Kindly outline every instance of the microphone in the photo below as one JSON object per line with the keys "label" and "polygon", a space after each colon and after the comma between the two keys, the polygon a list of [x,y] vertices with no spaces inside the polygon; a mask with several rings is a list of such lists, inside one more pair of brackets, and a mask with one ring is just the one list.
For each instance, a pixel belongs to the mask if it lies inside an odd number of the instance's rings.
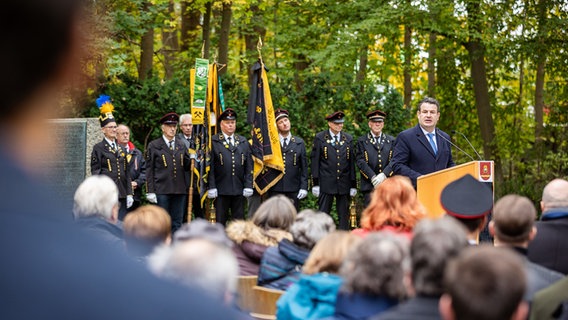
{"label": "microphone", "polygon": [[483,160],[483,159],[474,147],[467,137],[462,133],[458,131],[454,130],[452,130],[452,134],[456,134],[457,133],[461,135],[466,140],[469,145],[474,151],[476,155],[477,155],[479,160]]}
{"label": "microphone", "polygon": [[441,137],[442,139],[446,141],[451,145],[466,155],[473,161],[475,161],[475,159],[469,154],[446,138],[437,131],[436,132],[437,136]]}

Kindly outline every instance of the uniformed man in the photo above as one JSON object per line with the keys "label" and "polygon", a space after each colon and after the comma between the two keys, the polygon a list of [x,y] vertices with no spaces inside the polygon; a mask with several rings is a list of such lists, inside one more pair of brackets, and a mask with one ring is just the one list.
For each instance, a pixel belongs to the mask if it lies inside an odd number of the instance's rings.
{"label": "uniformed man", "polygon": [[[196,147],[196,143],[194,138],[193,131],[192,115],[188,113],[189,114],[182,114],[180,117],[180,125],[181,133],[178,134],[177,137],[184,142],[185,146],[190,150],[190,154],[194,154]],[[204,211],[201,207],[200,195],[198,189],[198,179],[196,175],[193,175],[193,180],[192,185],[193,189],[192,202],[192,210],[195,218],[204,218]],[[187,188],[189,191],[190,181],[190,176],[189,170],[186,174],[187,184],[188,182]],[[186,204],[186,213],[184,216],[184,223],[187,222],[187,202]]]}
{"label": "uniformed man", "polygon": [[215,202],[217,218],[217,222],[225,225],[231,213],[233,219],[244,219],[245,197],[248,198],[253,194],[253,165],[251,154],[250,146],[245,137],[235,134],[237,114],[233,109],[227,108],[219,117],[217,122],[221,128],[220,132],[211,138],[211,169],[209,173],[208,186],[208,197],[212,199],[216,198]]}
{"label": "uniformed man", "polygon": [[275,118],[280,140],[283,160],[285,169],[284,175],[269,191],[270,196],[278,194],[284,195],[293,201],[297,211],[299,211],[299,200],[304,199],[307,195],[308,191],[308,165],[305,145],[304,140],[297,136],[291,135],[291,124],[289,118],[289,111],[278,108],[275,112]]}
{"label": "uniformed man", "polygon": [[367,113],[368,123],[371,132],[358,138],[356,148],[356,159],[357,165],[361,174],[361,182],[360,189],[363,194],[365,208],[370,203],[370,195],[374,188],[382,182],[388,177],[392,175],[393,171],[390,162],[392,155],[395,138],[382,132],[386,117],[386,113],[380,110],[376,110]]}
{"label": "uniformed man", "polygon": [[146,151],[147,199],[152,203],[156,203],[170,214],[172,223],[172,233],[176,231],[182,224],[183,216],[186,211],[185,207],[187,196],[187,191],[186,172],[190,166],[190,155],[184,143],[180,139],[176,139],[176,134],[179,117],[176,113],[171,112],[164,115],[160,120],[163,136],[154,140],[149,143]]}
{"label": "uniformed man", "polygon": [[128,167],[127,154],[126,150],[117,143],[117,125],[114,117],[112,113],[114,109],[109,96],[101,95],[96,101],[101,113],[99,119],[104,137],[102,141],[94,145],[91,155],[91,173],[94,175],[102,174],[111,178],[117,186],[119,191],[119,200],[120,204],[119,213],[119,219],[122,220],[127,213],[127,209],[133,205],[133,194],[130,175]]}
{"label": "uniformed man", "polygon": [[117,135],[118,143],[127,151],[127,159],[129,166],[129,170],[134,199],[134,203],[128,210],[129,213],[139,207],[141,203],[142,191],[142,187],[146,182],[146,173],[145,162],[143,154],[130,140],[130,128],[124,124],[120,124],[117,128],[118,137]]}
{"label": "uniformed man", "polygon": [[350,197],[354,197],[357,193],[354,161],[355,155],[352,136],[346,133],[342,132],[344,120],[344,112],[338,111],[327,116],[329,130],[327,130],[317,133],[314,139],[311,155],[311,171],[313,184],[312,192],[318,199],[319,211],[330,213],[334,198],[336,199],[336,206],[339,222],[339,229],[348,230],[349,226],[349,207]]}

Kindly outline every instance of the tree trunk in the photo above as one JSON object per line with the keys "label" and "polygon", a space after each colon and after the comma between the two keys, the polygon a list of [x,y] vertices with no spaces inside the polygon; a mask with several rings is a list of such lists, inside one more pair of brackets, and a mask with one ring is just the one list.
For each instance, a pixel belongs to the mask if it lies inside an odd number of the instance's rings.
{"label": "tree trunk", "polygon": [[245,67],[247,67],[248,72],[249,88],[252,83],[252,72],[251,68],[253,64],[258,58],[257,45],[259,38],[264,39],[266,32],[266,30],[264,26],[262,13],[258,5],[251,5],[249,10],[253,13],[249,27],[253,27],[243,31],[245,38],[246,55],[248,59],[249,65]]}
{"label": "tree trunk", "polygon": [[[362,82],[365,80],[368,61],[368,48],[366,44],[362,49],[361,52],[359,59],[359,68],[357,72],[356,79],[357,82]],[[362,84],[361,83],[361,88],[363,88]]]}
{"label": "tree trunk", "polygon": [[218,62],[223,65],[225,65],[225,67],[219,70],[219,75],[225,74],[227,70],[228,61],[229,45],[229,39],[231,22],[232,12],[232,4],[230,3],[223,2],[222,16],[221,23],[221,27],[218,47],[219,53]]}
{"label": "tree trunk", "polygon": [[210,55],[210,43],[211,27],[211,23],[212,1],[210,1],[206,3],[206,11],[203,18],[203,27],[202,31],[203,47],[202,58],[207,59],[209,59]]}
{"label": "tree trunk", "polygon": [[[140,62],[138,70],[138,78],[142,81],[151,76],[153,65],[154,41],[154,31],[151,25],[148,30],[143,34],[141,41],[141,47]],[[150,6],[151,6],[150,2],[145,2],[144,7],[144,11],[148,11]]]}
{"label": "tree trunk", "polygon": [[436,33],[432,32],[429,35],[428,59],[428,63],[427,67],[428,71],[428,96],[434,98],[436,97],[436,91],[435,93],[436,83],[436,41],[437,37]]}
{"label": "tree trunk", "polygon": [[408,108],[412,108],[412,80],[411,75],[412,63],[411,44],[412,30],[409,25],[404,25],[404,63],[403,67],[404,89],[404,97],[403,95],[404,105]]}
{"label": "tree trunk", "polygon": [[194,8],[194,0],[181,1],[181,51],[188,51],[190,44],[195,43],[198,38],[198,31],[200,20],[201,15],[200,11],[196,8]]}
{"label": "tree trunk", "polygon": [[[166,79],[172,79],[174,72],[173,67],[173,63],[175,60],[175,54],[179,49],[177,34],[177,29],[170,27],[164,27],[162,30],[162,43],[163,45],[161,50],[164,57],[164,65],[165,75]],[[173,18],[175,15],[174,3],[170,0],[168,8],[169,14]]]}

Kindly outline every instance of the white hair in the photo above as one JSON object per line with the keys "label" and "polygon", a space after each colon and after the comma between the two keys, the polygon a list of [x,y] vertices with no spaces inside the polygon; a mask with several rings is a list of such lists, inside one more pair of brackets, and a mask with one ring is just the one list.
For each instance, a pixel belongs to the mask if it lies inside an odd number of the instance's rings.
{"label": "white hair", "polygon": [[112,219],[113,207],[118,204],[118,199],[119,193],[116,185],[110,177],[103,175],[93,175],[84,180],[77,189],[74,195],[74,203],[73,212],[75,219],[92,216],[101,216],[107,219]]}
{"label": "white hair", "polygon": [[179,122],[180,124],[184,122],[183,121],[187,118],[188,119],[192,119],[192,115],[188,113],[184,114],[182,114],[179,119]]}
{"label": "white hair", "polygon": [[205,239],[193,239],[188,241],[178,242],[170,247],[160,247],[149,257],[148,262],[150,269],[156,274],[161,277],[177,281],[189,286],[198,286],[208,292],[215,297],[219,298],[230,304],[236,290],[238,273],[238,263],[231,249],[217,244]]}

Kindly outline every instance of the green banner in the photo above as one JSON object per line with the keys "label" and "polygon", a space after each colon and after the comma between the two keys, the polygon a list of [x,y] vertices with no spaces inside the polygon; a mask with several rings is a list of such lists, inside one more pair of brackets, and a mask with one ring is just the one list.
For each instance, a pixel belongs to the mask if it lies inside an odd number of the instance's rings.
{"label": "green banner", "polygon": [[203,124],[203,121],[205,114],[206,97],[208,80],[209,63],[207,59],[196,58],[195,69],[195,82],[193,90],[192,118],[194,125],[199,124]]}

